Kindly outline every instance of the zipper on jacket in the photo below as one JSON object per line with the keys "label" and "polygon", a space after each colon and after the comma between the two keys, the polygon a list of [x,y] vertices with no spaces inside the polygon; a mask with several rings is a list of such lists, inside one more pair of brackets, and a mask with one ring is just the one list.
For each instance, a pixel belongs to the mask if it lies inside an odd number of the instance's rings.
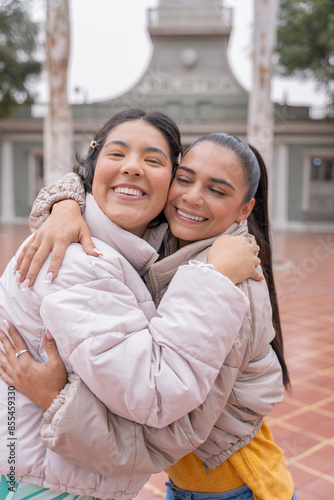
{"label": "zipper on jacket", "polygon": [[203,462],[202,464],[205,469],[207,477],[209,478],[209,469],[207,465],[205,465],[207,464]]}

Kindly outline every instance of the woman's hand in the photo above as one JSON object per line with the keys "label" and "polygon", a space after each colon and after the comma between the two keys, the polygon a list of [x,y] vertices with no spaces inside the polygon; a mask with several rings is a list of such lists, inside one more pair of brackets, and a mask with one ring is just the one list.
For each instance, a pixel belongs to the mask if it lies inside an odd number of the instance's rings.
{"label": "woman's hand", "polygon": [[33,285],[37,275],[51,251],[51,257],[50,264],[45,278],[47,282],[51,282],[56,276],[58,272],[67,248],[71,242],[80,242],[87,254],[95,256],[101,255],[100,251],[96,249],[87,226],[81,215],[80,208],[77,202],[73,200],[64,200],[55,204],[50,215],[40,228],[36,231],[32,237],[22,250],[17,260],[16,271],[16,277],[17,283],[27,280],[26,287]]}
{"label": "woman's hand", "polygon": [[243,236],[239,236],[223,235],[215,240],[208,253],[208,263],[213,265],[217,271],[226,276],[235,284],[240,283],[249,278],[259,281],[264,279],[263,275],[256,270],[256,267],[260,265],[261,261],[256,255],[259,250],[259,246],[252,244],[251,238],[247,238]]}
{"label": "woman's hand", "polygon": [[44,346],[49,358],[49,362],[38,362],[34,360],[28,351],[16,357],[17,352],[28,349],[26,343],[13,325],[9,325],[5,320],[3,327],[10,337],[12,343],[4,333],[0,332],[0,339],[3,345],[5,352],[0,351],[0,376],[9,386],[14,386],[16,390],[27,396],[30,400],[45,410],[49,408],[53,401],[67,383],[67,374],[64,364],[59,355],[56,344],[51,335],[45,335],[43,340]]}

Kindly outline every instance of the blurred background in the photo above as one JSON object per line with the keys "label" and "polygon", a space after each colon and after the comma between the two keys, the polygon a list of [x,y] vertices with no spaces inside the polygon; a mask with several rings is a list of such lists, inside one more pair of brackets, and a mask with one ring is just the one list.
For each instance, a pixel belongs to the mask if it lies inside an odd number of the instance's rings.
{"label": "blurred background", "polygon": [[[70,0],[69,4],[71,21],[71,52],[68,79],[69,101],[79,103],[112,98],[125,92],[135,85],[146,70],[152,54],[153,46],[148,30],[149,8],[156,8],[159,4],[158,0],[125,0],[118,2],[111,0],[96,0],[93,5],[90,0]],[[232,8],[233,17],[231,34],[227,52],[229,64],[237,80],[249,91],[252,84],[252,59],[254,4],[249,0],[225,0],[224,5]],[[325,91],[312,78],[305,78],[301,81],[294,77],[286,77],[274,75],[272,83],[272,98],[277,102],[318,107],[328,104],[329,98]],[[33,18],[43,23],[45,19],[45,0],[33,0],[31,3]],[[38,102],[48,102],[47,76],[44,72],[37,86]]]}
{"label": "blurred background", "polygon": [[270,194],[273,226],[278,229],[311,230],[334,230],[334,130],[333,85],[334,59],[332,41],[334,37],[332,0],[300,2],[296,0],[254,0],[125,0],[121,2],[105,0],[1,0],[0,19],[0,222],[19,223],[26,221],[34,198],[41,187],[54,181],[72,169],[75,151],[85,152],[94,132],[116,112],[131,107],[162,110],[174,118],[180,127],[185,147],[199,135],[213,131],[226,131],[252,142],[265,158],[271,181]]}

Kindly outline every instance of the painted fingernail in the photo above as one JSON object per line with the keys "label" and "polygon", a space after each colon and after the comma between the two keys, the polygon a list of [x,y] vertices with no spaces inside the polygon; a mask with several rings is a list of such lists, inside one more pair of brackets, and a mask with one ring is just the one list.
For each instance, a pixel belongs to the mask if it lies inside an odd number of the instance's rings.
{"label": "painted fingernail", "polygon": [[16,272],[15,284],[17,284],[17,286],[20,282],[21,278],[21,274],[18,272]]}
{"label": "painted fingernail", "polygon": [[7,320],[3,320],[3,325],[6,330],[9,331],[9,324]]}
{"label": "painted fingernail", "polygon": [[48,272],[46,276],[45,282],[47,283],[51,283],[53,279],[53,275],[54,276],[52,272]]}
{"label": "painted fingernail", "polygon": [[103,253],[96,248],[93,248],[93,251],[99,255],[103,255]]}
{"label": "painted fingernail", "polygon": [[21,289],[21,291],[25,291],[29,288],[30,282],[30,281],[27,277],[27,280],[26,278],[22,284]]}
{"label": "painted fingernail", "polygon": [[14,274],[17,269],[17,263],[15,263],[13,267],[13,273],[14,271]]}

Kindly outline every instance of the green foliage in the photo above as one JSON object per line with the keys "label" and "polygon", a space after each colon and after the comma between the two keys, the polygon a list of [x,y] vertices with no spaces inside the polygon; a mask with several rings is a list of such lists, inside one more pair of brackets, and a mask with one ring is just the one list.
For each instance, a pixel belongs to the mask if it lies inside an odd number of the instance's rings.
{"label": "green foliage", "polygon": [[279,73],[288,76],[295,76],[301,78],[314,78],[325,90],[334,102],[334,0],[281,0],[278,21],[278,41],[277,45],[278,63],[277,68]]}
{"label": "green foliage", "polygon": [[42,68],[42,63],[35,59],[34,55],[38,47],[38,39],[39,27],[37,23],[31,20],[29,9],[29,1],[25,0],[0,0],[0,117],[9,116],[17,104],[28,103],[33,102],[33,95],[31,91],[32,83],[41,72]]}

